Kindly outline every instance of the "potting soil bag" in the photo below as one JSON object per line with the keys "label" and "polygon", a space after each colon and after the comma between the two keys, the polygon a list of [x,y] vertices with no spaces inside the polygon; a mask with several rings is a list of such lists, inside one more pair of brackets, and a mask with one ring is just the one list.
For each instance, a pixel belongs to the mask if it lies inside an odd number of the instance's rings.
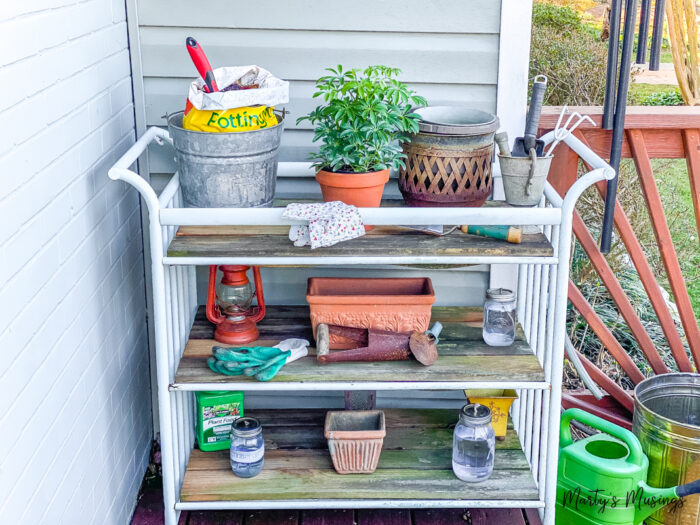
{"label": "potting soil bag", "polygon": [[209,132],[225,132],[248,131],[277,125],[278,121],[273,111],[275,105],[289,102],[289,83],[275,77],[269,71],[254,65],[249,66],[223,67],[212,70],[220,90],[211,94],[204,91],[205,82],[200,77],[191,83],[183,120],[183,127],[190,130]]}

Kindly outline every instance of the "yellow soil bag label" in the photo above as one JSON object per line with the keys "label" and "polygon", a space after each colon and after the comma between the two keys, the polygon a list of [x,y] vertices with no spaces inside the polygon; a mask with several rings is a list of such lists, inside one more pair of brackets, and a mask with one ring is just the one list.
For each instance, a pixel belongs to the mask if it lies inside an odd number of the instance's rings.
{"label": "yellow soil bag label", "polygon": [[256,130],[273,126],[279,123],[273,111],[274,107],[260,105],[223,110],[201,110],[191,105],[188,100],[188,108],[183,119],[183,125],[185,129],[204,132],[232,132]]}

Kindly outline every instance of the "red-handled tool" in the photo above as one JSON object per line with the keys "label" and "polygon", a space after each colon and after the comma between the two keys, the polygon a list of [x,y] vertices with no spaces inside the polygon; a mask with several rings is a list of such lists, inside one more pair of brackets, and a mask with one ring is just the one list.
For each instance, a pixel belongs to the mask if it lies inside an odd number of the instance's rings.
{"label": "red-handled tool", "polygon": [[186,42],[187,49],[192,60],[197,70],[204,80],[205,84],[205,92],[215,92],[219,91],[212,68],[202,48],[195,39],[191,37],[187,37]]}

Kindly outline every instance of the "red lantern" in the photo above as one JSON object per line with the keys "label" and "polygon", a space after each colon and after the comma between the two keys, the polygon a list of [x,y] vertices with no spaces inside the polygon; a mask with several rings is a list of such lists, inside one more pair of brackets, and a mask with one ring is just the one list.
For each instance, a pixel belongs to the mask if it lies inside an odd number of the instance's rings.
{"label": "red lantern", "polygon": [[[265,308],[262,284],[259,267],[253,266],[255,290],[253,290],[246,274],[250,266],[238,265],[210,265],[206,311],[207,317],[213,324],[217,325],[214,336],[216,340],[222,343],[239,345],[255,341],[260,336],[256,324],[264,318]],[[222,280],[217,283],[217,267],[223,272]],[[257,307],[252,306],[253,295],[257,300]]]}

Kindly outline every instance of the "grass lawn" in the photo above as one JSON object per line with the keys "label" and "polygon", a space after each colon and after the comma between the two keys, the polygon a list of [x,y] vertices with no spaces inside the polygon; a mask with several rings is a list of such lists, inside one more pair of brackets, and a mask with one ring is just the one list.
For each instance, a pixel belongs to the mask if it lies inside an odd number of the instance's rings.
{"label": "grass lawn", "polygon": [[649,96],[655,93],[678,91],[678,86],[670,84],[652,84],[631,82],[629,85],[628,98],[628,104],[633,105],[641,105],[642,101]]}
{"label": "grass lawn", "polygon": [[660,62],[665,63],[672,63],[673,61],[672,53],[669,49],[665,48],[661,51],[660,56]]}
{"label": "grass lawn", "polygon": [[[698,237],[686,163],[684,159],[667,160],[657,159],[652,161],[656,180],[664,207],[671,234],[685,280],[696,317],[700,319],[700,245]],[[670,293],[667,283],[660,282]]]}

